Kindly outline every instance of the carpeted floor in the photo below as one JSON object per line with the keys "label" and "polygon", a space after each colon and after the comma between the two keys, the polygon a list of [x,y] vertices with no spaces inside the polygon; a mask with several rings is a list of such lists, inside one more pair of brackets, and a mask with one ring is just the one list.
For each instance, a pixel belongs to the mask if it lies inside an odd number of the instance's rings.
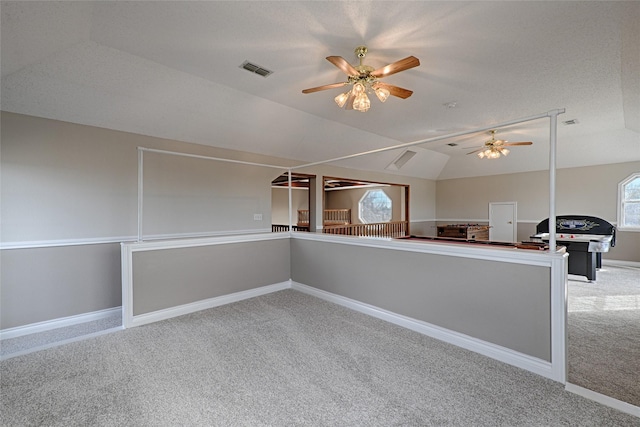
{"label": "carpeted floor", "polygon": [[17,337],[15,338],[3,339],[0,343],[0,360],[28,353],[32,351],[56,346],[65,343],[80,340],[90,336],[111,332],[118,329],[122,329],[122,317],[119,311],[105,318],[73,325]]}
{"label": "carpeted floor", "polygon": [[569,340],[568,353],[568,382],[640,407],[640,270],[632,268],[604,266],[597,274],[597,282],[589,283],[583,278],[570,276],[568,294],[568,336]]}
{"label": "carpeted floor", "polygon": [[638,426],[638,419],[563,390],[562,385],[522,370],[411,331],[292,290],[286,290],[248,300],[9,359],[0,362],[2,425],[93,426],[205,426],[388,426],[395,425],[432,426]]}

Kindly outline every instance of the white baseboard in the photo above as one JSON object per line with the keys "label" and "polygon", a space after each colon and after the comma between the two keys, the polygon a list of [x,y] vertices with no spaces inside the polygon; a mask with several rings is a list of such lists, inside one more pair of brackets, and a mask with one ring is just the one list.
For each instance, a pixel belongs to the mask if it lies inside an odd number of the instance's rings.
{"label": "white baseboard", "polygon": [[514,366],[524,369],[555,381],[564,382],[564,378],[557,379],[551,363],[519,352],[428,323],[391,312],[371,305],[292,281],[292,289],[323,299],[406,328],[431,337],[466,349]]}
{"label": "white baseboard", "polygon": [[603,259],[602,262],[603,266],[610,265],[610,266],[625,267],[636,268],[640,269],[640,262],[631,261],[615,260]]}
{"label": "white baseboard", "polygon": [[610,407],[634,416],[640,417],[640,407],[636,406],[630,404],[613,398],[593,391],[570,383],[566,383],[565,390]]}
{"label": "white baseboard", "polygon": [[15,338],[35,333],[43,332],[63,327],[66,327],[107,318],[114,316],[121,315],[121,307],[113,307],[115,308],[106,309],[88,313],[50,320],[17,327],[0,330],[0,340]]}
{"label": "white baseboard", "polygon": [[265,286],[212,298],[178,306],[139,315],[132,317],[131,324],[124,326],[129,327],[139,326],[207,309],[251,298],[282,290],[291,288],[291,280],[279,283]]}
{"label": "white baseboard", "polygon": [[77,342],[96,337],[104,335],[123,330],[124,328],[121,326],[103,330],[75,337],[38,346],[0,356],[0,361],[3,361],[12,358],[47,349],[56,347],[70,343]]}

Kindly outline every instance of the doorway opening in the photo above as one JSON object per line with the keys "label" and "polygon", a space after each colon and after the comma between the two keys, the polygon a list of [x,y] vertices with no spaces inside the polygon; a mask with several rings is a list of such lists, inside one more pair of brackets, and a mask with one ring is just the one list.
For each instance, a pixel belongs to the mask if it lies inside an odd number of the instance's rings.
{"label": "doorway opening", "polygon": [[410,235],[409,201],[410,185],[359,180],[324,176],[323,181],[323,233],[376,237],[401,237]]}
{"label": "doorway opening", "polygon": [[292,231],[311,231],[310,213],[313,209],[314,201],[315,197],[311,197],[311,193],[314,193],[316,176],[312,175],[297,173],[291,173],[291,188],[292,192],[291,205],[291,212],[289,212],[289,182],[288,171],[272,181],[271,186],[272,190],[271,205],[272,231],[276,232],[285,231],[289,231],[289,216],[291,213],[292,223]]}

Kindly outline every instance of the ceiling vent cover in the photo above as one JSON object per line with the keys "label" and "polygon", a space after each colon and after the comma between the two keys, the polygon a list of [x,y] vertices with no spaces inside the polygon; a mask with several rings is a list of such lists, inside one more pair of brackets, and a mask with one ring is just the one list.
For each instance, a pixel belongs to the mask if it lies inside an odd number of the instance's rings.
{"label": "ceiling vent cover", "polygon": [[388,165],[385,169],[390,170],[399,170],[411,159],[418,153],[410,150],[406,150],[398,157],[394,161]]}
{"label": "ceiling vent cover", "polygon": [[246,70],[259,75],[263,77],[267,77],[273,73],[274,72],[265,68],[255,64],[248,61],[244,61],[240,66],[240,68],[242,68]]}

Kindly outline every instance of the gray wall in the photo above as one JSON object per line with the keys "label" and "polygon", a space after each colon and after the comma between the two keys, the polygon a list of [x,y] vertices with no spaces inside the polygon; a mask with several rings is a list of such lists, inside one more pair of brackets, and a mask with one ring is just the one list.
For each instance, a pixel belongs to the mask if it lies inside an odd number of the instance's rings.
{"label": "gray wall", "polygon": [[[1,175],[2,183],[1,230],[3,242],[22,242],[79,239],[118,238],[137,235],[137,146],[266,163],[269,159],[252,157],[247,154],[116,131],[2,112],[2,168]],[[246,166],[199,159],[172,156],[146,152],[145,157],[145,235],[228,230],[270,229],[271,182],[283,171],[276,169]],[[263,221],[253,221],[253,213],[263,213]]]}
{"label": "gray wall", "polygon": [[[134,238],[137,232],[137,146],[269,164],[281,164],[282,160],[249,154],[10,113],[1,112],[1,233],[3,245],[1,254],[0,325],[3,329],[121,306],[121,280],[119,244],[86,244],[98,242],[117,242]],[[271,194],[270,182],[281,174],[282,170],[163,155],[146,152],[145,157],[145,236],[227,232],[235,230],[270,230]],[[262,221],[254,221],[253,213],[263,213]]]}
{"label": "gray wall", "polygon": [[2,250],[0,254],[1,272],[1,312],[0,325],[4,329],[121,306],[121,270],[120,243],[90,245]]}
{"label": "gray wall", "polygon": [[402,251],[296,239],[291,238],[291,273],[294,281],[455,331],[548,361],[551,357],[550,282],[550,268],[543,267]]}
{"label": "gray wall", "polygon": [[222,244],[186,248],[155,250],[133,253],[133,314],[138,315],[268,285],[284,282],[290,280],[290,247],[288,238],[275,240]]}
{"label": "gray wall", "polygon": [[[272,204],[271,208],[272,222],[274,224],[289,224],[288,202],[288,188],[272,188]],[[292,189],[292,221],[294,225],[297,223],[297,213],[298,209],[305,210],[309,209],[309,189]]]}
{"label": "gray wall", "polygon": [[[271,181],[278,172],[274,169],[202,159],[171,156],[147,152],[144,156],[144,236],[166,236],[218,232],[232,230],[271,230]],[[262,220],[254,221],[254,214],[262,214]]]}
{"label": "gray wall", "polygon": [[0,207],[2,222],[0,230],[3,242],[19,242],[106,238],[136,235],[137,154],[135,142],[127,142],[124,133],[3,112],[1,116],[1,187],[2,203]]}
{"label": "gray wall", "polygon": [[[0,329],[8,328],[121,306],[121,273],[117,242],[133,239],[137,233],[137,146],[273,165],[295,165],[295,161],[87,126],[0,111],[0,186],[0,234],[2,238],[0,304]],[[285,170],[225,163],[200,159],[176,157],[147,152],[144,156],[145,191],[144,236],[180,236],[269,230],[271,223],[271,182]],[[412,185],[412,208],[421,213],[415,218],[433,218],[435,187],[434,181],[412,178],[405,180]],[[399,177],[321,165],[302,172],[319,175],[345,176],[374,181],[392,182]],[[254,221],[254,213],[262,213],[262,221]],[[322,197],[313,189],[314,198]],[[37,298],[44,294],[47,301]]]}
{"label": "gray wall", "polygon": [[[0,327],[3,329],[120,306],[121,283],[117,244],[85,244],[91,242],[117,242],[135,237],[137,216],[137,146],[268,164],[292,164],[296,162],[259,155],[198,145],[5,112],[1,112],[0,231],[4,249],[8,244],[18,248],[1,250]],[[249,167],[146,153],[145,158],[145,234],[169,234],[210,233],[269,229],[272,193],[269,183],[283,172],[277,169]],[[305,173],[411,185],[412,234],[432,235],[434,218],[487,218],[488,201],[518,201],[519,218],[534,220],[546,218],[547,184],[545,172],[462,180],[435,181],[347,169],[325,165],[298,171]],[[593,207],[587,213],[615,221],[615,192],[618,180],[640,169],[640,162],[559,171],[559,214]],[[640,261],[640,233],[620,233],[617,247],[608,254],[609,258]],[[319,207],[322,201],[322,179],[311,193]],[[253,221],[253,213],[263,213],[262,221]]]}
{"label": "gray wall", "polygon": [[[488,220],[488,203],[493,202],[517,201],[518,219],[518,240],[526,240],[535,230],[535,225],[549,216],[549,186],[548,171],[521,173],[470,178],[442,180],[436,182],[436,215],[438,219],[467,219],[472,222],[482,218]],[[618,183],[635,172],[640,172],[640,162],[623,163],[574,168],[558,169],[556,187],[556,211],[557,215],[579,214],[600,217],[612,223],[617,222],[617,199]],[[604,255],[605,259],[640,262],[640,232],[620,231],[618,235],[616,247]]]}

